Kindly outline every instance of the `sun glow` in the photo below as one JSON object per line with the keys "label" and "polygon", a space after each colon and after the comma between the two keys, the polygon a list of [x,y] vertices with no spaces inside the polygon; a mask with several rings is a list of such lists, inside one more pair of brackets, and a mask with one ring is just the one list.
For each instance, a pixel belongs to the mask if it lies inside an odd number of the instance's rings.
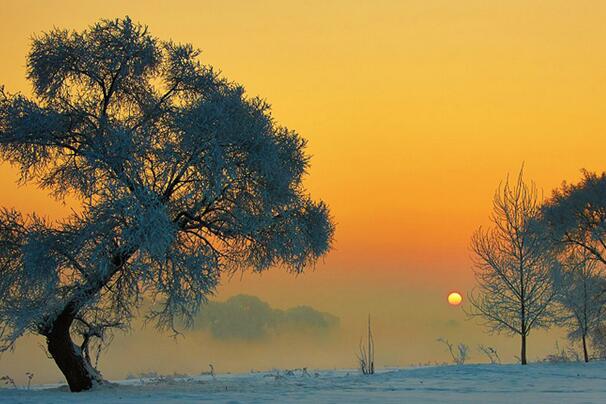
{"label": "sun glow", "polygon": [[453,306],[457,306],[461,304],[462,300],[462,297],[460,293],[456,292],[451,292],[448,296],[448,303]]}

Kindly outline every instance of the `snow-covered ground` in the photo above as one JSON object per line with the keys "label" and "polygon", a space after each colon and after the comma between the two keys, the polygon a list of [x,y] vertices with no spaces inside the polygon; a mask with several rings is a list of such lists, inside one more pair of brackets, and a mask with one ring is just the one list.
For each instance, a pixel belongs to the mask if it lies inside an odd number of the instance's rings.
{"label": "snow-covered ground", "polygon": [[178,379],[153,379],[120,381],[110,385],[101,386],[90,392],[73,394],[66,391],[65,386],[36,386],[30,390],[0,389],[0,402],[23,403],[62,403],[103,402],[138,403],[145,402],[182,403],[202,401],[232,403],[292,402],[335,403],[376,402],[385,403],[417,402],[462,403],[476,402],[539,403],[595,403],[606,402],[606,362],[597,362],[586,365],[581,363],[514,365],[480,365],[446,366],[384,370],[374,376],[364,376],[352,371],[333,371],[309,372],[308,376],[299,371],[289,374],[283,371],[230,375],[218,375],[216,379],[206,376]]}

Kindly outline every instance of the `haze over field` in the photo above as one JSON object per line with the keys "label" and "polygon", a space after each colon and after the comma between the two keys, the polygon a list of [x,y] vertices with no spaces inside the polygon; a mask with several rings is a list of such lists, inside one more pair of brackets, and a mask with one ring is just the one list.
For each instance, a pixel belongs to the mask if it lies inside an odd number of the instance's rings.
{"label": "haze over field", "polygon": [[[130,16],[160,37],[193,44],[203,50],[202,61],[220,69],[226,77],[243,84],[251,95],[261,95],[272,104],[274,118],[306,137],[313,160],[305,183],[311,194],[328,202],[337,226],[334,249],[314,270],[296,277],[278,269],[259,275],[246,273],[223,279],[215,300],[221,302],[240,294],[253,295],[278,310],[305,305],[340,319],[328,334],[283,333],[252,341],[218,340],[208,329],[197,329],[174,341],[149,327],[118,336],[100,360],[105,377],[120,378],[133,371],[200,372],[213,363],[218,371],[243,371],[281,367],[355,367],[359,340],[370,312],[375,326],[377,366],[448,360],[448,352],[434,340],[440,336],[470,344],[487,343],[498,347],[505,362],[517,354],[517,340],[485,335],[480,327],[466,319],[461,307],[449,307],[445,298],[452,289],[467,293],[474,286],[468,241],[475,228],[488,222],[494,190],[507,173],[517,172],[524,161],[526,173],[547,195],[563,181],[578,181],[581,168],[601,172],[604,168],[605,99],[602,90],[606,68],[606,4],[599,1],[555,1],[465,2],[415,0],[406,2],[386,1],[278,2],[219,1],[189,2],[108,1],[96,4],[73,1],[41,2],[5,2],[0,30],[0,80],[9,91],[32,92],[25,78],[25,59],[32,35],[58,27],[80,30],[101,18]],[[54,201],[42,191],[16,185],[16,169],[0,165],[0,205],[60,218],[79,207]],[[18,379],[26,371],[35,371],[37,382],[56,382],[62,376],[37,346],[40,339],[29,337],[18,343],[15,352],[2,354],[0,374],[11,373]],[[564,334],[555,330],[530,334],[529,343],[530,360],[544,356]],[[471,360],[483,359],[475,352]]]}

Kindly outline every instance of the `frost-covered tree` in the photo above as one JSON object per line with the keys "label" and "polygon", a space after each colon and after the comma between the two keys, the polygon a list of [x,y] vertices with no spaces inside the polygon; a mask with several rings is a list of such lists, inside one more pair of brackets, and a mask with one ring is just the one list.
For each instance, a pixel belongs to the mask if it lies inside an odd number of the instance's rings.
{"label": "frost-covered tree", "polygon": [[520,171],[518,178],[510,184],[509,177],[495,194],[493,201],[492,227],[487,230],[481,228],[472,236],[471,246],[474,256],[474,273],[478,288],[478,293],[472,293],[469,298],[471,308],[468,312],[468,316],[482,318],[485,326],[492,332],[503,332],[513,335],[519,335],[521,339],[521,349],[520,360],[523,365],[527,363],[526,344],[527,337],[532,329],[548,326],[551,315],[550,308],[553,297],[551,278],[553,260],[548,244],[540,234],[534,231],[531,225],[539,212],[540,204],[535,184],[526,184],[523,179],[523,172]]}
{"label": "frost-covered tree", "polygon": [[560,310],[557,316],[558,324],[563,325],[569,330],[569,339],[574,340],[581,340],[585,362],[589,361],[587,338],[595,333],[600,324],[600,319],[604,309],[606,285],[606,279],[600,275],[600,269],[598,263],[589,252],[579,247],[569,249],[569,251],[561,258],[560,268],[554,272],[555,301]]}
{"label": "frost-covered tree", "polygon": [[556,244],[560,244],[560,248],[579,247],[585,250],[606,265],[606,173],[597,174],[584,171],[583,179],[577,184],[564,184],[553,192],[551,197],[542,208],[539,224],[543,225],[544,230]]}
{"label": "frost-covered tree", "polygon": [[198,61],[199,52],[191,46],[156,39],[144,27],[126,19],[102,21],[81,32],[56,29],[35,37],[27,61],[28,78],[33,82],[33,97],[0,91],[0,158],[20,168],[20,182],[34,182],[57,198],[76,197],[81,203],[70,217],[54,222],[6,208],[0,212],[0,336],[2,350],[10,349],[21,335],[32,332],[44,336],[50,353],[65,376],[72,392],[89,389],[100,377],[72,338],[72,334],[90,335],[107,325],[128,325],[144,297],[152,300],[147,317],[161,329],[175,329],[175,319],[189,321],[209,293],[213,292],[223,272],[249,268],[258,272],[277,265],[299,273],[329,250],[334,229],[326,204],[312,201],[301,184],[309,163],[304,140],[295,132],[276,124],[264,99],[247,97],[242,87],[221,77],[213,68]]}

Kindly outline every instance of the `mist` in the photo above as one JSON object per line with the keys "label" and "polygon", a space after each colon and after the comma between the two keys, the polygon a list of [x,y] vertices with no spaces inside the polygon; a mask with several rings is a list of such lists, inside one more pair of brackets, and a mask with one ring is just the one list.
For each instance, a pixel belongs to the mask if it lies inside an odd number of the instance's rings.
{"label": "mist", "polygon": [[[297,278],[275,271],[262,277],[251,274],[225,284],[211,303],[203,306],[193,328],[182,330],[182,335],[175,336],[157,331],[152,324],[145,324],[142,318],[137,319],[130,333],[116,333],[108,349],[100,354],[99,367],[108,380],[119,380],[127,376],[154,371],[160,374],[198,374],[208,371],[211,363],[217,373],[244,372],[294,368],[323,369],[348,368],[355,372],[360,339],[365,334],[367,317],[370,313],[376,344],[376,368],[401,367],[450,362],[449,352],[436,339],[441,336],[455,343],[463,342],[471,347],[470,363],[487,361],[477,350],[478,343],[496,347],[504,362],[515,362],[519,341],[511,337],[486,335],[480,325],[467,319],[462,309],[448,306],[437,285],[427,285],[403,279],[397,282],[367,282],[353,274],[337,288],[328,291],[320,287],[330,275],[331,271],[316,271]],[[41,337],[28,336],[18,342],[15,351],[3,353],[0,363],[0,375],[8,374],[21,384],[25,381],[25,371],[35,372],[34,383],[64,383],[63,377],[41,347],[45,343]],[[556,329],[534,333],[530,339],[531,359],[536,360],[553,351],[556,342],[565,343],[565,335]],[[214,326],[209,322],[222,310],[231,310],[230,315],[236,314],[246,324],[239,328],[229,320]],[[309,313],[301,323],[286,314],[301,306],[307,306]],[[245,301],[253,306],[254,315],[247,319],[241,314]],[[313,325],[315,320],[322,319],[339,319],[329,327]],[[260,290],[267,282],[279,286],[267,291]],[[276,319],[287,317],[291,320],[276,323]],[[256,316],[263,313],[266,319],[260,322]]]}

